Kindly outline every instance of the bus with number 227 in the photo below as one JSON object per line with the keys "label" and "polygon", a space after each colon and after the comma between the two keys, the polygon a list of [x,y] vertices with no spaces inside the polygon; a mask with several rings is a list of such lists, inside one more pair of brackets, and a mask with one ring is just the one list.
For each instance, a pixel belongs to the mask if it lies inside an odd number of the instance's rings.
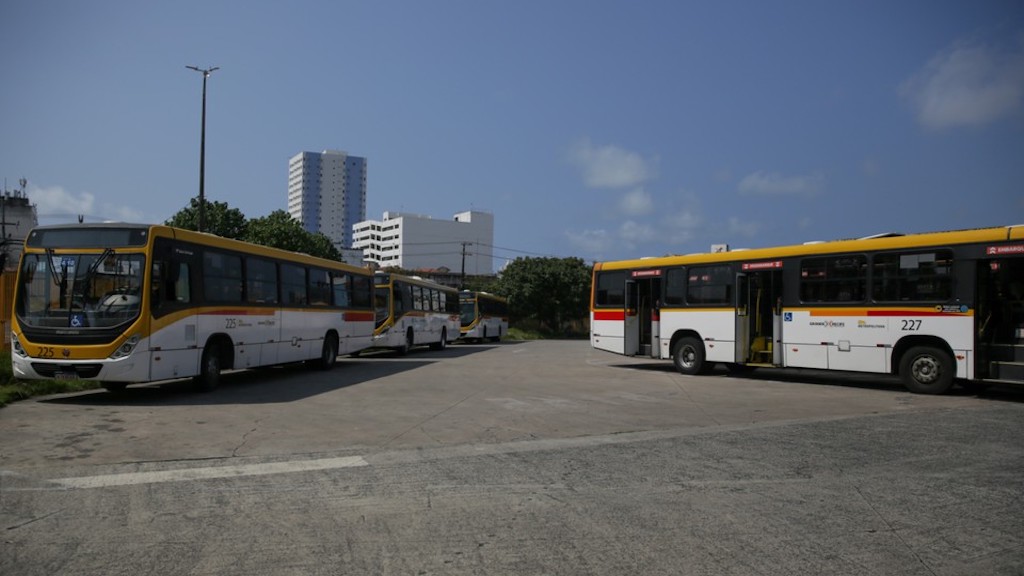
{"label": "bus with number 227", "polygon": [[372,274],[368,270],[325,259],[159,225],[107,224],[37,226],[27,237],[18,272],[12,327],[12,364],[14,377],[28,379],[79,379],[100,381],[108,390],[120,390],[129,384],[192,377],[200,391],[217,387],[221,371],[307,361],[326,369],[334,365],[338,355],[354,353],[371,345],[374,320],[372,301]]}
{"label": "bus with number 227", "polygon": [[591,300],[591,344],[595,348],[627,356],[671,359],[681,374],[700,374],[719,362],[736,371],[754,367],[789,367],[896,374],[913,393],[941,394],[957,382],[976,389],[990,382],[1024,384],[1024,225],[904,235],[894,234],[790,246],[596,263],[594,267]]}

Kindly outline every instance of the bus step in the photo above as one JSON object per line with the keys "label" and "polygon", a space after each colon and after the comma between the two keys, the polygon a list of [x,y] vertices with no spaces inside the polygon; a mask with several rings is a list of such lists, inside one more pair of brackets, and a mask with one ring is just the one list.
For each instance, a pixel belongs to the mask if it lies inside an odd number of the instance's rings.
{"label": "bus step", "polygon": [[999,360],[1005,360],[1017,362],[1024,362],[1024,345],[1020,344],[1011,344],[1002,346],[1004,356]]}
{"label": "bus step", "polygon": [[1012,362],[1024,362],[1024,345],[1020,344],[985,344],[979,346],[979,352],[986,353],[991,361]]}
{"label": "bus step", "polygon": [[1015,362],[993,361],[989,363],[989,379],[1014,382],[1020,382],[1024,383],[1024,362]]}

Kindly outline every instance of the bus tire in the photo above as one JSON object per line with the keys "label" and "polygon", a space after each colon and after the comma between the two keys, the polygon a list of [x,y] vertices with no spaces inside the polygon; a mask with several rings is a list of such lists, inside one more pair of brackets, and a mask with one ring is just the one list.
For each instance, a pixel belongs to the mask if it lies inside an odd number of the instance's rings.
{"label": "bus tire", "polygon": [[444,350],[447,345],[447,332],[446,327],[443,327],[442,330],[439,342],[431,345],[431,349],[436,350]]}
{"label": "bus tire", "polygon": [[222,359],[219,347],[216,343],[209,343],[204,349],[202,356],[198,374],[194,379],[194,384],[197,391],[204,392],[209,392],[217,388],[220,383],[220,374],[222,366]]}
{"label": "bus tire", "polygon": [[703,371],[705,363],[705,352],[702,343],[696,338],[688,336],[679,339],[675,344],[672,351],[673,362],[676,368],[681,374],[690,375],[695,375],[699,374]]}
{"label": "bus tire", "polygon": [[397,349],[399,355],[405,355],[409,353],[413,347],[414,343],[414,333],[412,327],[407,329],[405,340],[402,346]]}
{"label": "bus tire", "polygon": [[338,340],[335,334],[332,332],[325,336],[323,344],[321,356],[317,363],[317,367],[322,370],[329,370],[335,366],[338,354]]}
{"label": "bus tire", "polygon": [[941,394],[947,391],[953,384],[955,375],[955,367],[952,359],[949,354],[942,350],[929,346],[915,346],[908,350],[900,359],[899,374],[906,388],[912,392],[922,394]]}

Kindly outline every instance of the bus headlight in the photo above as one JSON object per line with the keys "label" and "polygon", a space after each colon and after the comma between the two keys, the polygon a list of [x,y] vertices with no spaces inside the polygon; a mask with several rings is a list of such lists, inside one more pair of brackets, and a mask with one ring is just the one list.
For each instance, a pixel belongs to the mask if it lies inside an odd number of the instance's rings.
{"label": "bus headlight", "polygon": [[130,355],[140,340],[140,336],[136,334],[130,337],[110,355],[110,359],[118,359]]}
{"label": "bus headlight", "polygon": [[17,335],[12,333],[11,341],[12,347],[13,352],[19,356],[24,357],[28,356],[24,349],[20,343],[20,339]]}

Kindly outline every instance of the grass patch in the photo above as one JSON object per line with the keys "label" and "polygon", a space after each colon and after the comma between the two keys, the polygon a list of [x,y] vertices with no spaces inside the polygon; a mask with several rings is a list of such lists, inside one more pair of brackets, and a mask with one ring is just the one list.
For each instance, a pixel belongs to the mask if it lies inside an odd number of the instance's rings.
{"label": "grass patch", "polygon": [[506,336],[507,339],[518,341],[525,340],[539,340],[548,338],[544,334],[536,330],[514,327],[510,327]]}
{"label": "grass patch", "polygon": [[0,408],[16,401],[38,396],[95,389],[99,387],[99,382],[78,380],[68,381],[44,380],[17,380],[13,378],[10,353],[0,350]]}
{"label": "grass patch", "polygon": [[560,332],[553,331],[545,324],[532,319],[521,319],[515,321],[515,325],[510,327],[507,335],[510,340],[585,339],[589,339],[589,328],[584,321],[577,321],[571,322]]}

